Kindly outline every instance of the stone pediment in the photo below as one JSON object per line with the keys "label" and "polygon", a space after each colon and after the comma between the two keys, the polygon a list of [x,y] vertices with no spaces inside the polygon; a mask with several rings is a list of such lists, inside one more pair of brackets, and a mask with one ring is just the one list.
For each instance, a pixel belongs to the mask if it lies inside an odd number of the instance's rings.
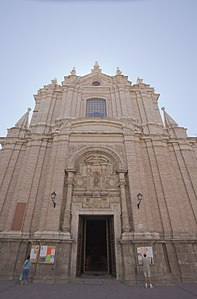
{"label": "stone pediment", "polygon": [[62,85],[67,85],[74,84],[75,86],[88,87],[97,88],[109,86],[111,82],[111,77],[107,75],[101,73],[97,74],[98,73],[94,74],[91,73],[87,75],[82,77],[76,76],[65,76],[64,78],[64,82],[63,80]]}
{"label": "stone pediment", "polygon": [[99,88],[107,86],[111,85],[110,84],[111,80],[110,76],[106,75],[101,73],[102,74],[89,74],[83,77],[82,78],[82,85],[85,86],[90,87]]}
{"label": "stone pediment", "polygon": [[78,76],[74,67],[70,74],[70,75],[64,77],[64,81],[62,83],[63,86],[74,85],[74,86],[89,87],[98,88],[107,87],[115,85],[126,86],[131,86],[131,82],[129,81],[128,80],[128,76],[124,76],[118,67],[117,68],[115,76],[110,76],[103,73],[99,65],[97,61],[90,73],[84,76]]}
{"label": "stone pediment", "polygon": [[101,73],[98,73],[94,74],[91,73],[83,77],[81,77],[80,84],[81,86],[88,87],[94,87],[98,89],[104,87],[116,86],[117,85],[131,86],[131,82],[129,81],[127,76],[119,75],[113,76],[109,76],[105,74]]}

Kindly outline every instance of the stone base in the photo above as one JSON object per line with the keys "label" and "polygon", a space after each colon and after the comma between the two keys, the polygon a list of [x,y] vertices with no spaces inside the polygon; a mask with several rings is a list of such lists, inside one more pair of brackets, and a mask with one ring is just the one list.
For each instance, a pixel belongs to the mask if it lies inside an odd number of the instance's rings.
{"label": "stone base", "polygon": [[[144,281],[142,266],[138,263],[137,252],[137,247],[151,246],[153,251],[154,263],[151,267],[151,278],[154,285],[169,285],[181,281],[189,283],[197,283],[196,251],[197,243],[195,240],[157,240],[148,234],[144,234],[147,238],[142,239],[142,235],[130,233],[125,233],[122,238],[117,243],[117,248],[119,248],[118,259],[116,263],[116,279],[120,280],[128,284],[139,285],[143,285]],[[72,254],[73,242],[69,233],[51,232],[36,232],[33,239],[30,241],[27,239],[19,239],[19,234],[14,234],[15,238],[9,234],[9,238],[0,239],[0,261],[0,279],[18,279],[22,269],[25,257],[30,252],[32,244],[37,245],[51,245],[55,246],[55,259],[54,264],[44,264],[41,262],[32,262],[29,277],[33,282],[44,281],[48,283],[57,282],[65,283],[76,278],[71,271],[71,263],[76,267],[77,263],[76,258],[71,261]]]}

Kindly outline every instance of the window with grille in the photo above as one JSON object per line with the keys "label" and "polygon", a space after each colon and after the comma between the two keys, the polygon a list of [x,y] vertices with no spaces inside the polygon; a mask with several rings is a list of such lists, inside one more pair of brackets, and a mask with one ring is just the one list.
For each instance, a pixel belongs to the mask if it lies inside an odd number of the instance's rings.
{"label": "window with grille", "polygon": [[95,98],[93,99],[88,99],[86,103],[86,116],[93,117],[103,117],[107,116],[106,107],[106,100],[102,99],[99,99]]}

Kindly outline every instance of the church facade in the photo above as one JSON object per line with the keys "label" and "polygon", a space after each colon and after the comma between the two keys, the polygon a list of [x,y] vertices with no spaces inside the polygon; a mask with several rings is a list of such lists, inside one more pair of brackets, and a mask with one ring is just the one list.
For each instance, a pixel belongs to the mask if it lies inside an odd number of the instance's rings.
{"label": "church facade", "polygon": [[158,106],[158,95],[150,85],[145,84],[141,78],[133,85],[118,67],[115,76],[104,75],[97,62],[90,73],[84,76],[78,76],[74,68],[59,86],[55,79],[38,91],[35,97],[35,107],[29,124],[29,109],[13,128],[8,129],[8,136],[0,138],[2,146],[0,153],[0,278],[18,278],[26,255],[31,254],[31,269],[30,276],[33,280],[66,281],[78,279],[97,277],[120,280],[132,284],[143,284],[143,275],[141,262],[143,253],[148,254],[151,264],[152,280],[154,284],[167,284],[174,281],[197,282],[197,137],[187,137],[185,128],[179,126],[163,108],[163,121]]}

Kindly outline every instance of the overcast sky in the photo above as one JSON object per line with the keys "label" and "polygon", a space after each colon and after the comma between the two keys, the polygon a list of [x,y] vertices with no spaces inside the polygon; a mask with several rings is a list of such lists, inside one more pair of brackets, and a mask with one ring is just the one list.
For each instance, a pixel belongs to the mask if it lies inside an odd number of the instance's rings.
{"label": "overcast sky", "polygon": [[196,81],[197,75],[197,0],[85,0],[0,0],[0,34],[1,38],[0,45],[0,82],[1,86],[0,107],[0,136],[6,136],[7,128],[13,127],[20,117],[27,111],[28,107],[34,109],[34,100],[33,95],[44,85],[49,84],[54,77],[61,83],[65,75],[69,75],[72,68],[76,67],[77,75],[87,75],[97,59],[103,72],[109,75],[115,75],[117,65],[133,84],[138,77],[143,78],[145,83],[150,84],[160,96],[159,101],[159,107],[165,107],[167,112],[172,116],[179,125],[188,128],[188,136],[197,136],[197,85]]}

